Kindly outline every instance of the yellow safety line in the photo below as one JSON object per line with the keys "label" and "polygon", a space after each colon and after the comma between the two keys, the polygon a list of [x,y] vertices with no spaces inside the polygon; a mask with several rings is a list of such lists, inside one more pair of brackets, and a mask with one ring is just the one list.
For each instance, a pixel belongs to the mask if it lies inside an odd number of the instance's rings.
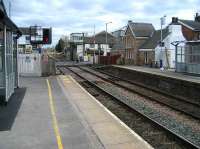
{"label": "yellow safety line", "polygon": [[59,132],[59,129],[57,120],[55,112],[54,102],[53,99],[51,87],[50,83],[48,79],[46,79],[47,84],[48,88],[48,92],[50,105],[51,113],[53,121],[53,125],[57,141],[58,149],[63,149],[63,146],[61,136]]}

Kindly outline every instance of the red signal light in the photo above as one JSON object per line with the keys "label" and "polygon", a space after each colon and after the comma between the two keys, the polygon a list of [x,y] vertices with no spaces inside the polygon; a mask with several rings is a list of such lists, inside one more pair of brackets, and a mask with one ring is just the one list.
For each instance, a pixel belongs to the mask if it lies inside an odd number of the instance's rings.
{"label": "red signal light", "polygon": [[48,43],[48,37],[44,37],[44,42],[47,43]]}

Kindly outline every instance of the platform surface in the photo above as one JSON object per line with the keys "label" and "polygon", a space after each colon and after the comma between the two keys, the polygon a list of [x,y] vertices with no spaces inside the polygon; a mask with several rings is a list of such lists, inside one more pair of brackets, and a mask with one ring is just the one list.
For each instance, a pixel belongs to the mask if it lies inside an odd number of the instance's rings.
{"label": "platform surface", "polygon": [[58,76],[60,77],[38,78],[21,78],[21,89],[18,89],[16,93],[10,101],[7,107],[0,107],[0,148],[5,149],[72,149],[100,149],[104,148],[111,149],[141,149],[152,148],[145,141],[131,131],[125,126],[99,103],[76,82],[69,76]]}
{"label": "platform surface", "polygon": [[163,77],[168,77],[181,80],[187,81],[189,82],[200,83],[200,76],[194,76],[181,73],[178,73],[173,70],[165,70],[163,71],[159,69],[153,68],[144,67],[140,66],[127,65],[123,66],[117,65],[112,65],[115,67],[123,68],[133,70],[142,72],[149,73],[156,75],[165,76]]}

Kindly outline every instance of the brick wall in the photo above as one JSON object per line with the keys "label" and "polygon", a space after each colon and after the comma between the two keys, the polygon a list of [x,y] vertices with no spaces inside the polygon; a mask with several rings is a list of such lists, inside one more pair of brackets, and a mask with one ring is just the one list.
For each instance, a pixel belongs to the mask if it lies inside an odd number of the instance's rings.
{"label": "brick wall", "polygon": [[186,39],[186,40],[190,41],[193,40],[198,40],[199,38],[200,32],[195,32],[188,28],[182,25],[182,32],[183,34]]}
{"label": "brick wall", "polygon": [[125,60],[126,64],[129,64],[140,65],[144,64],[144,58],[140,57],[140,52],[138,50],[141,45],[148,39],[146,38],[135,38],[132,33],[130,29],[131,28],[128,28],[125,36],[123,39],[123,42],[126,48],[125,56]]}

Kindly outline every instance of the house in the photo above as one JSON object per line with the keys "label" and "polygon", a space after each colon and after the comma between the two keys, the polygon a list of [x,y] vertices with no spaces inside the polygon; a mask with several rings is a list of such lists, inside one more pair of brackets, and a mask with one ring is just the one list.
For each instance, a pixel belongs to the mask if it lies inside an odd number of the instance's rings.
{"label": "house", "polygon": [[[77,45],[77,55],[78,57],[83,59],[85,55],[86,56],[90,56],[90,57],[94,55],[105,55],[103,56],[109,55],[111,49],[115,41],[115,37],[111,34],[105,32],[107,31],[103,31],[99,33],[98,32],[95,36],[85,37],[83,38],[83,42],[78,44]],[[107,42],[106,39],[106,35],[107,33]]]}
{"label": "house", "polygon": [[[161,36],[161,30],[157,30],[155,31],[154,31],[153,35],[143,44],[141,45],[139,49],[140,53],[143,53],[144,57],[144,64],[146,65],[150,65],[158,63],[155,59],[156,58],[157,60],[157,57],[155,57],[155,50],[158,45],[159,47]],[[163,32],[163,39],[165,39],[169,33],[168,30],[168,28],[164,29],[163,28],[162,34]]]}
{"label": "house", "polygon": [[155,31],[149,39],[141,45],[139,49],[140,53],[143,52],[145,65],[146,64],[155,65],[160,67],[175,68],[175,45],[174,47],[171,43],[175,42],[176,41],[185,41],[185,38],[182,33],[182,28],[180,24],[179,25],[177,19],[172,18],[172,23],[168,25],[165,29],[162,30],[162,37],[163,41],[161,43],[161,30],[159,30]]}
{"label": "house", "polygon": [[17,50],[17,42],[18,38],[22,35],[19,29],[9,17],[7,13],[9,4],[9,2],[5,0],[0,0],[0,47],[0,101],[6,103],[7,103],[11,96],[14,92],[14,89],[18,87],[18,69],[17,65],[18,61]]}
{"label": "house", "polygon": [[176,18],[174,18],[178,23],[179,24],[182,26],[182,30],[183,34],[187,41],[191,41],[200,40],[200,16],[197,12],[194,20],[184,20]]}
{"label": "house", "polygon": [[83,45],[83,39],[84,37],[88,37],[88,34],[87,33],[75,32],[77,33],[72,33],[70,34],[69,47],[65,48],[64,53],[66,57],[66,60],[71,61],[73,61],[77,60],[80,55],[82,56],[82,51],[79,53],[77,53],[77,45]]}
{"label": "house", "polygon": [[128,21],[127,29],[126,29],[124,38],[123,39],[123,43],[125,46],[125,63],[128,64],[140,65],[144,65],[145,61],[143,52],[140,52],[139,49],[140,46],[151,37],[155,30],[152,24],[148,23],[138,23],[130,21]]}

